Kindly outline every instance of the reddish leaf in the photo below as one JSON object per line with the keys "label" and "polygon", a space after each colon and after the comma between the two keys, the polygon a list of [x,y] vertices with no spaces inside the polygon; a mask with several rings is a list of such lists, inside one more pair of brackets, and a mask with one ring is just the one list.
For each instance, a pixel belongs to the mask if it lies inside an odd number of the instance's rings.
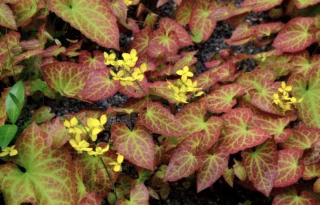
{"label": "reddish leaf", "polygon": [[221,146],[224,146],[228,151],[228,153],[233,154],[244,149],[253,147],[262,143],[266,140],[271,137],[268,132],[266,132],[261,129],[257,127],[254,127],[250,129],[247,128],[247,124],[250,123],[253,114],[251,110],[246,108],[236,108],[227,113],[222,116],[226,130],[224,135],[221,140]]}
{"label": "reddish leaf", "polygon": [[181,4],[177,9],[175,14],[176,20],[180,25],[184,25],[189,23],[193,7],[195,0],[183,0]]}
{"label": "reddish leaf", "polygon": [[12,5],[12,10],[16,19],[17,27],[24,26],[25,26],[31,22],[31,18],[35,15],[38,9],[38,0],[21,0],[17,3]]}
{"label": "reddish leaf", "polygon": [[154,102],[149,102],[147,105],[146,111],[145,111],[140,114],[140,118],[144,126],[145,126],[153,132],[159,134],[161,134],[165,136],[179,136],[184,134],[184,131],[181,126],[178,120],[171,113],[168,109],[163,107],[160,103]]}
{"label": "reddish leaf", "polygon": [[190,152],[188,150],[182,149],[178,149],[172,156],[169,163],[165,176],[164,181],[176,181],[182,178],[187,177],[194,173],[200,166],[201,157],[195,156]]}
{"label": "reddish leaf", "polygon": [[278,165],[276,178],[274,184],[275,182],[274,187],[285,187],[293,184],[297,182],[302,175],[304,171],[304,167],[303,162],[299,159],[303,156],[303,151],[298,149],[292,148],[291,149],[287,149],[281,150],[278,152]]}
{"label": "reddish leaf", "polygon": [[240,15],[247,15],[246,13],[250,11],[250,9],[248,8],[231,8],[227,6],[223,6],[219,8],[218,8],[212,13],[211,17],[217,21],[225,20],[229,19],[233,17],[235,18],[239,18]]}
{"label": "reddish leaf", "polygon": [[305,50],[294,55],[292,59],[291,65],[289,65],[293,68],[291,69],[292,73],[300,73],[304,76],[308,78],[310,73],[312,70],[313,69],[320,66],[320,55],[314,55],[310,60],[310,57],[309,52]]}
{"label": "reddish leaf", "polygon": [[175,21],[169,18],[161,18],[160,22],[159,23],[160,28],[164,28],[167,33],[174,32],[176,33],[180,47],[191,46],[193,45],[192,41],[188,33],[185,29],[185,28],[180,25]]}
{"label": "reddish leaf", "polygon": [[0,3],[0,26],[3,26],[11,29],[15,29],[16,31],[17,27],[16,22],[14,18],[13,13],[11,10],[9,6],[8,6],[4,3]]}
{"label": "reddish leaf", "polygon": [[151,39],[149,42],[147,51],[149,56],[155,58],[159,57],[161,55],[169,55],[167,56],[173,55],[177,53],[179,48],[179,40],[175,32],[171,31],[172,32],[168,32],[163,28],[161,28],[153,32]]}
{"label": "reddish leaf", "polygon": [[90,70],[101,69],[106,68],[106,65],[104,63],[104,57],[102,52],[97,50],[93,52],[93,57],[89,51],[84,50],[80,52],[79,57],[79,64],[81,64],[87,66]]}
{"label": "reddish leaf", "polygon": [[90,72],[89,78],[86,83],[83,89],[82,94],[82,98],[86,100],[93,101],[101,100],[109,97],[112,96],[118,91],[119,87],[119,81],[113,80],[110,79],[110,75],[109,70],[105,69],[100,69]]}
{"label": "reddish leaf", "polygon": [[110,8],[115,16],[119,19],[119,22],[126,22],[127,18],[127,10],[128,10],[127,6],[123,0],[111,0],[109,4]]}
{"label": "reddish leaf", "polygon": [[145,29],[146,29],[151,32],[152,31],[154,30],[155,24],[156,24],[158,19],[158,15],[152,12],[151,13],[150,11],[145,19],[144,25],[143,25]]}
{"label": "reddish leaf", "polygon": [[296,6],[298,9],[302,9],[307,7],[311,5],[314,5],[320,2],[320,0],[296,0],[294,1]]}
{"label": "reddish leaf", "polygon": [[159,81],[158,82],[152,83],[149,84],[150,94],[162,97],[167,100],[171,103],[173,104],[177,102],[174,96],[174,92],[170,89],[168,88],[168,84],[167,82]]}
{"label": "reddish leaf", "polygon": [[228,166],[229,156],[226,151],[223,147],[216,149],[212,154],[208,153],[203,155],[201,155],[201,158],[200,167],[197,173],[197,191],[198,193],[212,185],[223,173],[224,171]]}
{"label": "reddish leaf", "polygon": [[200,74],[196,79],[197,83],[197,87],[201,88],[201,90],[205,90],[209,88],[218,82],[219,78],[217,73],[210,70]]}
{"label": "reddish leaf", "polygon": [[31,39],[33,40],[22,41],[19,43],[20,47],[24,50],[30,50],[39,49],[43,48],[41,41],[36,39]]}
{"label": "reddish leaf", "polygon": [[276,195],[272,202],[272,205],[316,205],[316,200],[312,195],[307,192],[303,191],[299,195],[295,189],[292,189],[284,193]]}
{"label": "reddish leaf", "polygon": [[102,204],[102,200],[103,200],[101,197],[97,196],[95,191],[92,192],[86,195],[86,197],[82,199],[79,203],[79,205],[100,205]]}
{"label": "reddish leaf", "polygon": [[315,38],[315,37],[314,33],[308,31],[313,26],[315,22],[315,18],[299,17],[300,18],[295,18],[290,21],[282,28],[277,36],[274,41],[273,46],[278,49],[282,50],[284,52],[297,52],[303,50],[314,42]]}
{"label": "reddish leaf", "polygon": [[149,203],[149,194],[148,190],[143,183],[139,183],[141,184],[137,184],[133,185],[133,186],[130,192],[130,201],[129,201],[125,199],[121,199],[117,200],[117,201],[116,205],[133,205],[131,204],[148,205]]}
{"label": "reddish leaf", "polygon": [[50,120],[56,115],[49,112],[51,112],[51,107],[45,106],[43,106],[38,109],[32,114],[31,121],[40,124],[38,123],[42,123],[48,120]]}
{"label": "reddish leaf", "polygon": [[216,25],[216,21],[214,19],[210,18],[211,13],[214,11],[215,7],[214,5],[204,1],[200,1],[202,2],[197,3],[195,7],[192,10],[189,26],[191,32],[193,36],[193,41],[197,43],[204,42],[209,39]]}
{"label": "reddish leaf", "polygon": [[[119,33],[116,22],[116,19],[113,15],[111,10],[108,5],[106,1],[100,0],[96,0],[90,1],[80,0],[76,2],[69,2],[61,0],[47,0],[48,8],[53,12],[54,12],[65,21],[70,23],[74,27],[79,30],[87,37],[101,46],[109,48],[119,49]],[[96,15],[91,15],[94,13]]]}
{"label": "reddish leaf", "polygon": [[237,103],[236,99],[232,99],[235,97],[245,94],[245,91],[246,87],[241,85],[235,84],[230,84],[228,85],[224,85],[214,90],[204,97],[203,99],[207,101],[209,111],[214,113],[218,113],[227,112],[231,110],[233,106]]}
{"label": "reddish leaf", "polygon": [[131,49],[136,49],[137,52],[139,56],[143,55],[145,54],[147,50],[150,37],[150,33],[148,29],[142,29],[139,33],[135,34],[135,36],[130,46]]}
{"label": "reddish leaf", "polygon": [[279,22],[274,22],[270,23],[264,23],[253,26],[255,28],[254,30],[256,31],[255,35],[259,38],[261,38],[265,36],[269,36],[273,33],[275,33],[279,32],[282,27],[283,27],[283,23]]}
{"label": "reddish leaf", "polygon": [[305,169],[303,174],[302,177],[305,180],[310,180],[316,177],[319,177],[320,175],[320,164],[313,164],[311,165],[305,166]]}
{"label": "reddish leaf", "polygon": [[319,177],[314,184],[313,189],[314,192],[316,193],[320,193],[320,177]]}
{"label": "reddish leaf", "polygon": [[253,149],[247,150],[241,153],[243,160],[243,164],[246,170],[247,175],[249,179],[253,182],[254,187],[261,192],[266,196],[269,196],[274,184],[274,180],[276,176],[277,172],[277,168],[278,156],[276,144],[273,139],[270,139],[258,146]]}
{"label": "reddish leaf", "polygon": [[237,41],[250,37],[254,35],[256,31],[256,28],[254,27],[249,27],[249,24],[246,22],[245,22],[241,24],[234,30],[230,39],[227,40],[232,41]]}
{"label": "reddish leaf", "polygon": [[266,131],[270,134],[274,136],[276,143],[282,142],[291,136],[291,129],[285,129],[286,126],[292,121],[296,120],[296,116],[294,115],[286,117],[279,117],[272,115],[264,113],[256,113],[258,114],[254,114],[251,123],[252,127],[253,126],[261,127],[261,129]]}
{"label": "reddish leaf", "polygon": [[41,129],[47,133],[48,137],[52,139],[52,143],[51,147],[55,149],[60,149],[69,139],[69,135],[68,131],[63,124],[62,120],[60,118],[56,118],[52,121],[54,122],[47,121],[40,126]]}
{"label": "reddish leaf", "polygon": [[311,149],[307,150],[303,157],[303,159],[304,165],[308,165],[315,164],[320,162],[320,140],[314,143],[313,144]]}
{"label": "reddish leaf", "polygon": [[157,2],[157,6],[156,7],[158,8],[167,3],[169,0],[158,0]]}
{"label": "reddish leaf", "polygon": [[320,129],[310,128],[293,128],[292,131],[291,136],[280,145],[284,148],[294,148],[302,150],[305,150],[311,148],[313,144],[314,143],[319,140],[320,140]]}
{"label": "reddish leaf", "polygon": [[[15,156],[9,159],[15,163],[8,163],[0,165],[0,180],[2,181],[1,192],[3,193],[6,204],[20,204],[25,203],[40,204],[44,203],[49,204],[54,201],[60,201],[59,204],[68,205],[75,204],[75,193],[76,193],[74,168],[71,160],[71,156],[66,152],[61,150],[51,149],[52,140],[48,138],[47,134],[40,129],[34,122],[18,137],[15,147],[19,153]],[[25,170],[23,173],[19,167],[23,167]]]}
{"label": "reddish leaf", "polygon": [[142,81],[137,81],[133,82],[133,85],[125,85],[125,86],[120,84],[120,86],[119,91],[125,95],[136,98],[141,98],[147,96],[149,92],[149,87],[148,82],[145,76]]}
{"label": "reddish leaf", "polygon": [[282,2],[282,0],[245,0],[241,3],[241,7],[246,7],[251,8],[252,11],[257,12],[265,11],[275,7],[281,4]]}
{"label": "reddish leaf", "polygon": [[154,170],[154,145],[152,137],[149,133],[144,127],[140,126],[136,126],[132,131],[123,123],[116,123],[112,124],[111,137],[114,142],[114,145],[118,152],[122,154],[127,159],[132,163],[136,165],[150,170]]}

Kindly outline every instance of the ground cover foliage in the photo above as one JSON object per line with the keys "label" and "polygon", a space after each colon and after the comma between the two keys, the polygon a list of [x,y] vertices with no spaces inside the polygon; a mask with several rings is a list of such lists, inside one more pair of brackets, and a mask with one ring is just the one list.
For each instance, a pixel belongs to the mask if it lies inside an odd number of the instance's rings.
{"label": "ground cover foliage", "polygon": [[[320,202],[320,58],[318,47],[320,39],[320,1],[287,0],[245,0],[239,3],[204,0],[160,0],[156,1],[120,0],[65,1],[61,0],[0,0],[0,73],[1,87],[0,110],[0,142],[2,163],[0,167],[0,189],[6,204],[101,204],[104,199],[110,204],[148,204],[152,201],[166,199],[170,193],[170,186],[175,182],[187,178],[183,185],[188,188],[194,182],[198,193],[215,186],[217,180],[225,181],[229,186],[239,185],[269,197],[274,205],[291,204],[314,205]],[[22,111],[28,99],[53,99],[70,98],[93,104],[121,93],[129,100],[122,106],[111,106],[106,110],[84,110],[57,117],[51,111],[53,107],[43,106],[33,112],[28,120],[22,120]],[[217,24],[223,22],[234,28],[231,37],[223,40],[229,46],[207,57],[204,68],[199,69],[199,50],[212,35]],[[249,44],[264,48],[263,52],[251,55],[245,52],[236,52],[235,45],[247,49]],[[160,17],[158,10],[167,4],[172,4],[172,17]],[[247,21],[248,16],[262,13],[267,16],[260,24]],[[119,44],[122,35],[128,36],[131,44],[124,47]],[[138,176],[129,176],[127,168],[133,165]],[[249,60],[257,66],[252,70],[242,65]],[[119,116],[126,120],[119,122],[111,120]]]}

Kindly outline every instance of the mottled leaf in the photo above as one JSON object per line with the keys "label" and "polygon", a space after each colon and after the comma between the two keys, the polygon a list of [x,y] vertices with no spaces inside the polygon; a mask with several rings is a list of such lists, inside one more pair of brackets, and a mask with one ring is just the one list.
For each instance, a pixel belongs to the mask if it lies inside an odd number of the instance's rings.
{"label": "mottled leaf", "polygon": [[31,22],[32,17],[36,14],[38,7],[38,1],[40,0],[22,0],[17,3],[12,5],[12,9],[13,13],[16,18],[17,27],[24,26],[25,26]]}
{"label": "mottled leaf", "polygon": [[298,195],[297,190],[293,189],[290,190],[281,194],[276,195],[273,200],[272,203],[272,205],[316,205],[316,199],[309,193],[304,191],[299,194]]}
{"label": "mottled leaf", "polygon": [[136,81],[131,85],[125,85],[125,86],[120,84],[120,86],[119,91],[125,95],[128,96],[136,98],[141,98],[147,96],[149,93],[149,87],[148,82],[145,76],[142,81]]}
{"label": "mottled leaf", "polygon": [[85,65],[87,67],[91,70],[100,69],[106,68],[106,65],[104,63],[104,57],[102,52],[97,50],[93,52],[93,57],[92,54],[88,51],[84,50],[80,52],[79,57],[79,64]]}
{"label": "mottled leaf", "polygon": [[287,139],[282,143],[281,142],[281,147],[286,148],[294,148],[302,150],[305,150],[311,148],[313,144],[314,143],[319,140],[320,140],[320,129],[310,128],[293,128],[290,137]]}
{"label": "mottled leaf", "polygon": [[246,7],[251,8],[252,11],[257,12],[265,11],[275,7],[281,4],[282,2],[282,0],[245,0],[241,3],[241,7]]}
{"label": "mottled leaf", "polygon": [[40,109],[35,110],[33,114],[32,113],[31,121],[36,123],[39,124],[44,122],[48,120],[50,120],[56,115],[52,113],[50,113],[51,111],[51,107],[47,106],[43,106],[39,108]]}
{"label": "mottled leaf", "polygon": [[40,127],[48,136],[52,141],[52,145],[50,146],[54,149],[58,149],[62,147],[69,139],[69,135],[68,130],[63,124],[63,121],[59,118],[55,118],[52,122],[48,121],[40,125]]}
{"label": "mottled leaf", "polygon": [[9,6],[4,3],[0,3],[0,26],[6,27],[12,29],[17,29],[17,27],[15,19],[11,10]]}
{"label": "mottled leaf", "polygon": [[310,180],[316,177],[319,177],[320,175],[320,164],[313,164],[311,165],[305,166],[305,169],[303,173],[302,178],[305,180]]}
{"label": "mottled leaf", "polygon": [[130,48],[132,49],[136,49],[137,52],[139,56],[144,55],[147,51],[148,45],[150,38],[150,33],[148,29],[142,29],[139,33],[135,34],[134,38],[131,43]]}
{"label": "mottled leaf", "polygon": [[320,2],[319,0],[296,0],[294,1],[296,6],[298,9],[302,9],[307,7],[311,5],[314,5]]}
{"label": "mottled leaf", "polygon": [[144,184],[142,183],[138,183],[140,184],[133,184],[133,186],[130,192],[130,201],[129,201],[125,199],[118,199],[116,205],[148,205],[149,203],[149,194],[148,190]]}
{"label": "mottled leaf", "polygon": [[178,6],[178,7],[175,14],[176,21],[181,25],[183,25],[188,24],[190,19],[193,7],[195,0],[185,0],[183,1],[182,2],[180,6]]}

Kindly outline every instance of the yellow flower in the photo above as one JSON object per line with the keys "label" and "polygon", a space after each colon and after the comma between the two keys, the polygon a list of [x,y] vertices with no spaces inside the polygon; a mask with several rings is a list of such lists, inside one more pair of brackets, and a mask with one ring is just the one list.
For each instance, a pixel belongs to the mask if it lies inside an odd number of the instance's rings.
{"label": "yellow flower", "polygon": [[120,71],[116,73],[112,70],[110,70],[110,74],[112,75],[114,80],[120,80],[124,74],[124,72],[125,71],[121,70]]}
{"label": "yellow flower", "polygon": [[140,69],[135,70],[137,69],[135,68],[134,72],[132,74],[132,78],[135,80],[142,81],[144,77],[144,75],[145,74],[141,73]]}
{"label": "yellow flower", "polygon": [[75,139],[70,139],[69,142],[72,147],[76,150],[77,150],[79,154],[83,152],[81,151],[90,151],[93,149],[88,147],[91,145],[86,141],[81,139],[81,136],[80,135],[76,135]]}
{"label": "yellow flower", "polygon": [[116,54],[112,52],[112,53],[109,54],[105,52],[104,53],[105,62],[103,62],[107,65],[111,65],[110,64],[112,65],[115,61],[116,57]]}
{"label": "yellow flower", "polygon": [[129,67],[134,67],[138,59],[137,55],[137,51],[134,49],[133,48],[130,52],[130,54],[128,53],[123,53],[122,55],[124,63],[124,65],[128,66]]}
{"label": "yellow flower", "polygon": [[109,149],[109,143],[105,148],[97,147],[96,146],[95,151],[92,150],[87,152],[89,153],[87,154],[96,156],[98,155],[101,155],[108,151]]}
{"label": "yellow flower", "polygon": [[294,104],[292,105],[297,106],[295,105],[299,103],[304,99],[302,98],[298,100],[294,97],[289,98],[290,101],[289,104]]}
{"label": "yellow flower", "polygon": [[280,102],[281,104],[281,101],[279,95],[280,94],[274,94],[273,97],[273,104],[274,102],[277,106]]}
{"label": "yellow flower", "polygon": [[186,81],[188,77],[193,77],[193,73],[189,71],[189,67],[187,66],[186,66],[181,70],[179,70],[175,73],[177,74],[183,77],[181,77],[181,78],[184,83]]}
{"label": "yellow flower", "polygon": [[7,156],[5,155],[14,156],[18,154],[18,150],[15,149],[15,145],[14,145],[10,147],[6,147],[0,154],[0,157]]}
{"label": "yellow flower", "polygon": [[277,90],[285,96],[288,96],[288,91],[289,93],[292,89],[292,86],[287,86],[285,82],[283,80],[281,83],[281,87]]}
{"label": "yellow flower", "polygon": [[285,112],[291,110],[292,110],[291,105],[292,104],[280,102],[279,105],[280,109],[281,107],[284,113]]}
{"label": "yellow flower", "polygon": [[111,65],[117,68],[123,66],[124,65],[124,61],[122,60],[117,60],[113,62],[112,61]]}
{"label": "yellow flower", "polygon": [[97,137],[98,134],[104,130],[104,125],[107,121],[107,117],[104,113],[100,118],[100,120],[93,118],[88,118],[87,123],[87,125],[91,132],[91,137],[92,141],[96,141]]}
{"label": "yellow flower", "polygon": [[189,103],[187,101],[186,91],[187,91],[185,86],[184,85],[182,86],[181,87],[177,89],[178,88],[174,88],[174,93],[175,91],[174,95],[175,99],[179,102],[185,103]]}
{"label": "yellow flower", "polygon": [[203,95],[205,93],[202,91],[195,93],[196,98],[197,97]]}
{"label": "yellow flower", "polygon": [[184,84],[185,84],[186,88],[187,86],[187,91],[190,92],[194,92],[200,89],[201,88],[197,88],[197,81],[193,82],[192,81],[191,79],[187,79]]}
{"label": "yellow flower", "polygon": [[113,166],[113,171],[117,172],[121,172],[122,170],[121,164],[122,164],[124,160],[124,156],[119,153],[117,153],[118,157],[117,155],[117,160],[118,161],[109,163],[109,165],[113,165],[114,167]]}
{"label": "yellow flower", "polygon": [[124,0],[124,3],[128,6],[132,5],[133,1],[131,0]]}
{"label": "yellow flower", "polygon": [[80,134],[84,133],[83,129],[82,129],[78,126],[78,122],[77,118],[73,117],[70,121],[66,120],[64,122],[64,126],[68,128],[68,132],[71,134],[76,134],[80,135]]}

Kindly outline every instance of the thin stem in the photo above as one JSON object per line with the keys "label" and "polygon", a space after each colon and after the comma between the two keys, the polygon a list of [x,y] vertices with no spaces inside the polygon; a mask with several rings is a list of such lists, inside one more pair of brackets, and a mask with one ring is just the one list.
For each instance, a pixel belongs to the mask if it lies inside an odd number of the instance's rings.
{"label": "thin stem", "polygon": [[116,199],[117,201],[118,197],[116,191],[115,186],[113,182],[109,171],[106,165],[101,157],[99,157],[104,167],[107,172],[109,179],[112,185],[112,189],[113,188]]}

